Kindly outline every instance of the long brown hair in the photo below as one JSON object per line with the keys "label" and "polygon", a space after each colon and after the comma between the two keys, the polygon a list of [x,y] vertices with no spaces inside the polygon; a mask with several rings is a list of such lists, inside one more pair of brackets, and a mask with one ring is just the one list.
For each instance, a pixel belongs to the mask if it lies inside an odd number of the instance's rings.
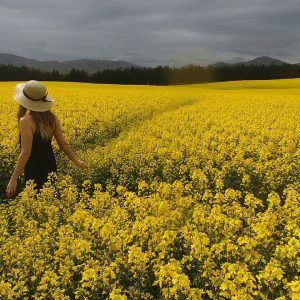
{"label": "long brown hair", "polygon": [[41,112],[37,112],[28,110],[24,107],[20,105],[17,115],[18,123],[19,126],[19,121],[22,117],[28,113],[32,116],[35,123],[37,132],[40,134],[43,139],[51,139],[52,136],[54,131],[56,122],[55,115],[49,110],[50,111]]}

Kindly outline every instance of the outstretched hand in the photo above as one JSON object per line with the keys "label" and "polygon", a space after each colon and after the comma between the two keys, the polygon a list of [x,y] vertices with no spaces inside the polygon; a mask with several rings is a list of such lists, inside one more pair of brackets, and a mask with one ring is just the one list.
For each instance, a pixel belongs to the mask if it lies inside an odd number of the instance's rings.
{"label": "outstretched hand", "polygon": [[77,160],[77,161],[76,165],[82,169],[83,170],[88,168],[89,167],[85,162],[81,160]]}

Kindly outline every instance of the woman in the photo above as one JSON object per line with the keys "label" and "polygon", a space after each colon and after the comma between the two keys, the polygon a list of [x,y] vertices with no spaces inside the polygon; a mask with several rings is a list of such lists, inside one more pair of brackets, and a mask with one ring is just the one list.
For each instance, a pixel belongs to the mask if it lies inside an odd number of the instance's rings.
{"label": "woman", "polygon": [[49,173],[57,171],[56,163],[51,142],[53,136],[54,136],[61,150],[78,166],[83,170],[88,166],[82,161],[78,159],[64,138],[59,121],[55,114],[49,110],[54,106],[54,101],[49,97],[45,87],[42,83],[34,80],[27,81],[29,82],[19,84],[15,87],[14,94],[14,100],[20,104],[18,115],[19,139],[21,146],[21,151],[15,169],[7,186],[6,193],[7,197],[12,197],[16,192],[17,180],[24,169],[24,176],[26,181],[30,179],[34,180],[37,188],[40,189],[46,181]]}

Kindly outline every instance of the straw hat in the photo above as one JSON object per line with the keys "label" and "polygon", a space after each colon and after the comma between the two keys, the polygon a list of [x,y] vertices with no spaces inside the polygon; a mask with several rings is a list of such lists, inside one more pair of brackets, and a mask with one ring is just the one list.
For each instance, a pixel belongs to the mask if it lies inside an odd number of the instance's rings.
{"label": "straw hat", "polygon": [[44,85],[36,80],[31,80],[24,83],[17,84],[14,90],[13,96],[14,100],[24,107],[31,111],[44,112],[50,110],[54,106],[54,102],[48,94]]}

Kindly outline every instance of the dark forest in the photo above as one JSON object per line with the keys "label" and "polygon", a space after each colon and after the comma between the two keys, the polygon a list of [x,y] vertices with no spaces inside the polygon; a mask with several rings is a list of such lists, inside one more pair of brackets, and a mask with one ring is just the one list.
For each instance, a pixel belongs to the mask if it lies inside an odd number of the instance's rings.
{"label": "dark forest", "polygon": [[62,81],[77,82],[100,83],[119,84],[162,85],[171,85],[216,82],[240,80],[261,80],[274,79],[295,78],[300,77],[300,65],[295,65],[288,64],[284,65],[273,65],[269,66],[257,65],[244,66],[246,65],[224,66],[220,66],[216,67],[212,66],[204,67],[192,65],[181,67],[158,66],[153,68],[147,67],[132,67],[127,69],[105,70],[97,72],[93,74],[89,74],[85,71],[73,69],[68,74],[62,74],[55,70],[51,72],[47,72],[22,66],[4,65],[0,65],[0,81],[26,81],[32,79],[44,81]]}

